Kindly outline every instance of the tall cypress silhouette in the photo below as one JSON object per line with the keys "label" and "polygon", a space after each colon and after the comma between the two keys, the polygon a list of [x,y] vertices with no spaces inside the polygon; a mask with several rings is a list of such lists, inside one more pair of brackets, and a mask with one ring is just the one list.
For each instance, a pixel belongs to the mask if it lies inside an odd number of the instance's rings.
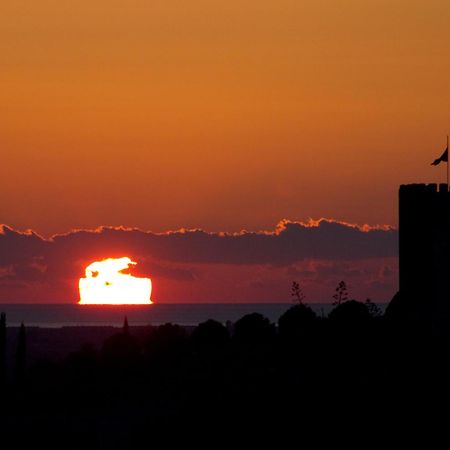
{"label": "tall cypress silhouette", "polygon": [[0,383],[4,382],[6,375],[6,315],[3,311],[0,316]]}
{"label": "tall cypress silhouette", "polygon": [[16,358],[16,381],[19,383],[23,382],[25,374],[26,358],[26,335],[24,323],[22,322],[19,332],[17,349]]}
{"label": "tall cypress silhouette", "polygon": [[129,335],[129,327],[127,317],[126,315],[124,319],[123,330],[123,334],[125,335]]}

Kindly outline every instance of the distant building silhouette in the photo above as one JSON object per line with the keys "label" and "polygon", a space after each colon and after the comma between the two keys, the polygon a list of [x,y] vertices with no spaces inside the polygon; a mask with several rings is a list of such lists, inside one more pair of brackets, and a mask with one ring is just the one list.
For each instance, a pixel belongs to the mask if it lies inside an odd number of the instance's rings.
{"label": "distant building silhouette", "polygon": [[446,184],[440,184],[439,189],[436,184],[413,184],[400,186],[399,195],[399,219],[400,293],[403,299],[408,302],[411,318],[431,326],[434,335],[448,334],[449,322],[449,275],[450,193]]}

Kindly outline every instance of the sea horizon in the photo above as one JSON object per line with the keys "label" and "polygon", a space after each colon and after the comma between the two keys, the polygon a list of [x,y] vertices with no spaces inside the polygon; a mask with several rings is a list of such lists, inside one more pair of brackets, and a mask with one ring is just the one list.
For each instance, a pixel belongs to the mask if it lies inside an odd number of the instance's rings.
{"label": "sea horizon", "polygon": [[[166,323],[174,323],[187,326],[193,326],[210,319],[216,320],[222,323],[234,322],[249,313],[259,313],[266,317],[272,322],[276,322],[283,313],[295,304],[294,302],[278,303],[156,303],[149,305],[85,305],[62,303],[0,303],[0,312],[6,313],[7,327],[16,327],[23,323],[29,327],[56,328],[74,326],[122,326],[125,316],[131,326],[160,325]],[[333,307],[332,303],[305,303],[313,309],[318,316],[326,317]],[[376,303],[383,311],[387,303]]]}

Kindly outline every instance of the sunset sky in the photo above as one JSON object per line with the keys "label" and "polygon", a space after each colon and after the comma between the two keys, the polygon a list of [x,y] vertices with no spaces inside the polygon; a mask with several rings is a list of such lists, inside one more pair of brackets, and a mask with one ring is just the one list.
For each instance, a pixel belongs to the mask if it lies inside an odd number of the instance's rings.
{"label": "sunset sky", "polygon": [[[15,230],[31,229],[47,240],[54,234],[106,226],[124,226],[157,233],[195,227],[209,232],[274,231],[281,220],[303,221],[324,217],[352,224],[397,225],[397,188],[403,182],[445,182],[445,167],[430,167],[431,161],[442,153],[450,126],[450,6],[449,0],[187,0],[78,0],[3,0],[0,9],[0,221]],[[21,296],[10,284],[15,262],[3,261],[0,274],[10,285],[0,288],[0,301]],[[395,292],[395,279],[381,292],[366,289],[363,293],[388,297]],[[396,270],[396,260],[378,262],[374,273]],[[253,302],[262,297],[262,292],[246,293]],[[332,265],[345,259],[343,255],[326,260]],[[28,297],[42,299],[35,287]],[[199,292],[191,297],[205,298],[212,293]],[[166,296],[175,299],[183,289]]]}

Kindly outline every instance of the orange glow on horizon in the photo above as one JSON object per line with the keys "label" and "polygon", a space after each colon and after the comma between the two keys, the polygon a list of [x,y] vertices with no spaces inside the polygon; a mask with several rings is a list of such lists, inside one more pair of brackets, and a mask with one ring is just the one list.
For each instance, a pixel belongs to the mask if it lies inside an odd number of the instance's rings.
{"label": "orange glow on horizon", "polygon": [[152,284],[150,278],[138,278],[123,272],[131,266],[137,264],[127,257],[120,258],[110,258],[100,261],[96,261],[86,267],[86,277],[79,280],[79,289],[80,297],[79,304],[84,305],[147,305],[152,304],[151,297]]}

